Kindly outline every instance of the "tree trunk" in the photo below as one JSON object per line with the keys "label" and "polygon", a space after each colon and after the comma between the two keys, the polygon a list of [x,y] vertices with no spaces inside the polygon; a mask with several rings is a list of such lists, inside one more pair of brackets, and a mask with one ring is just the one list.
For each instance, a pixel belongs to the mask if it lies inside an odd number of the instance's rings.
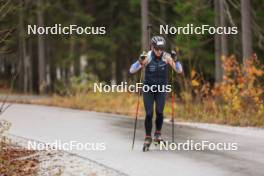
{"label": "tree trunk", "polygon": [[29,82],[28,80],[29,92],[32,93],[33,91],[33,77],[32,75],[33,71],[32,64],[33,66],[32,61],[32,57],[33,59],[32,52],[32,40],[30,39],[28,39],[28,64],[29,62],[28,69],[28,78]]}
{"label": "tree trunk", "polygon": [[[42,94],[46,92],[46,70],[45,55],[44,36],[42,35],[38,35],[38,75],[39,73],[38,78],[39,93]],[[44,26],[43,8],[42,0],[38,0],[38,11],[37,16],[38,26]]]}
{"label": "tree trunk", "polygon": [[[167,24],[166,20],[167,22],[166,7],[166,1],[162,0],[159,0],[160,10],[161,24],[165,26]],[[171,49],[176,49],[171,47],[175,47],[176,46],[171,46],[171,43],[169,42],[167,42],[166,47],[166,48],[169,52]],[[168,35],[165,34],[163,35],[166,41],[170,41],[169,40]]]}
{"label": "tree trunk", "polygon": [[[222,79],[223,73],[221,59],[221,38],[219,34],[215,34],[214,36],[215,54],[215,80],[216,82],[220,82]],[[216,27],[220,26],[220,7],[219,0],[214,0],[214,8],[215,16],[214,20],[215,24]]]}
{"label": "tree trunk", "polygon": [[70,44],[69,48],[70,54],[71,63],[70,67],[71,69],[71,73],[69,74],[76,76],[80,76],[80,47],[81,47],[76,40],[77,39],[73,36],[70,36]]}
{"label": "tree trunk", "polygon": [[252,54],[252,40],[251,23],[251,7],[250,0],[241,0],[241,5],[242,23],[242,41],[243,55],[243,59],[244,65],[246,60],[246,59],[250,57]]}
{"label": "tree trunk", "polygon": [[[219,3],[220,11],[220,26],[224,27],[228,26],[226,24],[226,19],[225,10],[224,6],[225,0],[223,0],[219,1],[220,5]],[[223,34],[221,36],[221,55],[222,57],[226,57],[228,54],[228,48],[227,39],[227,35]]]}
{"label": "tree trunk", "polygon": [[56,66],[54,62],[52,62],[51,56],[50,58],[50,88],[51,92],[54,92],[55,90],[55,85],[57,80],[56,73]]}
{"label": "tree trunk", "polygon": [[116,53],[115,69],[115,73],[116,73],[115,77],[117,85],[118,84],[120,84],[123,79],[122,70],[122,65],[120,57],[121,59],[122,57],[120,51],[117,50]]}
{"label": "tree trunk", "polygon": [[148,14],[148,0],[141,0],[141,28],[142,26],[141,32],[142,38],[141,36],[142,42],[142,49],[143,51],[147,51],[149,49],[148,42],[149,44],[148,37],[148,32],[147,27],[149,23]]}
{"label": "tree trunk", "polygon": [[38,93],[39,91],[39,85],[38,80],[39,80],[38,76],[39,72],[38,67],[38,45],[37,41],[33,39],[29,39],[31,43],[30,56],[31,54],[32,60],[31,58],[32,68],[32,84],[33,92]]}
{"label": "tree trunk", "polygon": [[26,63],[26,53],[24,33],[24,19],[23,4],[23,0],[22,0],[20,1],[19,2],[19,48],[18,53],[19,57],[17,72],[19,72],[18,75],[18,87],[20,91],[26,92],[27,90],[27,80]]}

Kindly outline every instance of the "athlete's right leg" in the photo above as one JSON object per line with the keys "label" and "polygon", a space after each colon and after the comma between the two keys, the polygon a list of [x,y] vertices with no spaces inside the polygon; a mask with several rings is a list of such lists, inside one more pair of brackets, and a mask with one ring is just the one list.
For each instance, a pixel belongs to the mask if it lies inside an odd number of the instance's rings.
{"label": "athlete's right leg", "polygon": [[144,105],[146,113],[145,124],[146,137],[147,136],[151,136],[152,126],[153,109],[154,99],[154,94],[151,92],[144,92],[143,95]]}

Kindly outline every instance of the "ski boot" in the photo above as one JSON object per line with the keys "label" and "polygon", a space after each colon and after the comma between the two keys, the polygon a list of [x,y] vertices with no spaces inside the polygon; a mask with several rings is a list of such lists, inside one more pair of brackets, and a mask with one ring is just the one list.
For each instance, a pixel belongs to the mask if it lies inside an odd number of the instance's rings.
{"label": "ski boot", "polygon": [[160,131],[156,131],[154,134],[154,144],[157,145],[164,141],[161,136],[161,132]]}
{"label": "ski boot", "polygon": [[152,140],[151,136],[146,136],[145,139],[143,147],[143,152],[149,151],[149,148],[151,144]]}

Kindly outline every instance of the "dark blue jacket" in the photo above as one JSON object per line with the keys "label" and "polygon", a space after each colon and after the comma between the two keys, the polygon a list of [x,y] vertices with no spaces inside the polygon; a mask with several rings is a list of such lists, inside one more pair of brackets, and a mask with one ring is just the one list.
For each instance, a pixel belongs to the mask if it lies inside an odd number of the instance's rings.
{"label": "dark blue jacket", "polygon": [[151,51],[150,60],[150,62],[146,65],[145,70],[144,80],[144,84],[149,85],[165,85],[167,84],[168,70],[168,64],[162,59],[163,53],[162,54],[160,58],[157,58],[153,51]]}

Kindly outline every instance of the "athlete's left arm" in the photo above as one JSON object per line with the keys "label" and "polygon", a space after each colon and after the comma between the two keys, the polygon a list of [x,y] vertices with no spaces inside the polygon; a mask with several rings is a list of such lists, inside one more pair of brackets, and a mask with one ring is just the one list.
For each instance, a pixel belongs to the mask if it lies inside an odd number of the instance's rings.
{"label": "athlete's left arm", "polygon": [[165,56],[164,56],[167,63],[168,64],[178,73],[182,73],[183,71],[182,65],[178,60],[174,61],[174,60],[171,56],[170,54],[166,53]]}

